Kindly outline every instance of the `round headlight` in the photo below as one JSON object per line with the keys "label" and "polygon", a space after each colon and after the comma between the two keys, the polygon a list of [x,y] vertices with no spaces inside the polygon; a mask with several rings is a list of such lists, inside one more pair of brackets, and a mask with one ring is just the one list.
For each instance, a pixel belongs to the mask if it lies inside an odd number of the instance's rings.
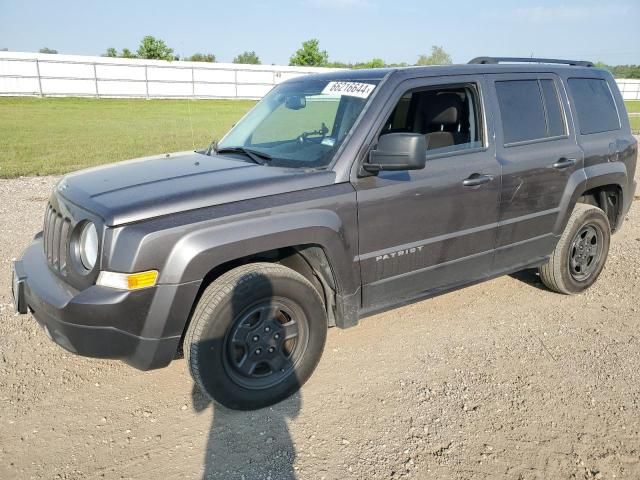
{"label": "round headlight", "polygon": [[89,222],[84,225],[80,235],[79,250],[81,263],[88,270],[92,270],[96,264],[98,253],[98,236],[96,228],[94,224]]}

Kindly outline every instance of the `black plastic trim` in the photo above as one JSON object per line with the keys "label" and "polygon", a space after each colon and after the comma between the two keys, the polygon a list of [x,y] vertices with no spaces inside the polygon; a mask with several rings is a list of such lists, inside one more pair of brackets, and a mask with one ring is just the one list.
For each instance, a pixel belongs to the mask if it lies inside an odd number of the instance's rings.
{"label": "black plastic trim", "polygon": [[585,67],[594,67],[593,62],[589,61],[541,58],[517,57],[494,57],[485,56],[474,58],[467,63],[470,64],[488,64],[511,63],[535,63],[558,64]]}

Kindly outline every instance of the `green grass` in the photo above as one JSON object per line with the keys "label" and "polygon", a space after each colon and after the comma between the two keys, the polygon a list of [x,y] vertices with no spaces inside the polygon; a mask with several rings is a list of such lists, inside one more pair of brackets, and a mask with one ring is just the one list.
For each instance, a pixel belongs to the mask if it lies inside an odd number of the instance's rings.
{"label": "green grass", "polygon": [[142,156],[198,148],[207,146],[213,137],[220,139],[228,130],[256,102],[243,100],[153,100],[131,99],[23,98],[0,98],[0,177],[6,178],[27,175],[59,174],[91,166]]}
{"label": "green grass", "polygon": [[626,100],[625,103],[628,113],[640,113],[640,100]]}
{"label": "green grass", "polygon": [[[640,114],[640,99],[635,101],[627,101],[625,102],[628,113],[636,113]],[[635,116],[629,116],[632,131],[637,134],[640,134],[640,115]]]}
{"label": "green grass", "polygon": [[[59,174],[91,166],[142,156],[205,147],[215,135],[219,140],[228,130],[256,102],[241,100],[148,100],[126,99],[32,98],[0,98],[0,179],[26,175]],[[640,101],[627,101],[628,113],[640,113]],[[633,132],[640,133],[640,116],[631,116],[630,120]]]}

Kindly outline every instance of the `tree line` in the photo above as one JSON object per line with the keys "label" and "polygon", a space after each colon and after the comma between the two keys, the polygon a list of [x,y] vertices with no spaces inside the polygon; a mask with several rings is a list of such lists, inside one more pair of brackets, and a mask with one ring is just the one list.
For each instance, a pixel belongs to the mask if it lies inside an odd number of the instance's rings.
{"label": "tree line", "polygon": [[[379,57],[366,61],[351,63],[336,61],[330,61],[328,53],[320,49],[319,40],[311,39],[303,42],[300,48],[291,56],[289,66],[304,66],[342,68],[377,68],[399,66],[408,66],[408,63],[388,63]],[[216,56],[212,53],[198,53],[182,58],[162,40],[151,36],[145,36],[141,41],[136,53],[124,47],[119,53],[113,46],[107,49],[103,56],[108,57],[153,59],[174,61],[179,60],[201,62],[216,62]],[[451,56],[440,46],[433,46],[430,54],[424,54],[419,56],[415,65],[452,64]],[[246,51],[234,57],[233,63],[240,64],[261,64],[259,56],[253,51]]]}
{"label": "tree line", "polygon": [[[120,52],[114,47],[109,47],[102,56],[107,57],[130,58],[153,59],[159,60],[178,61],[180,60],[198,62],[216,62],[216,56],[212,53],[202,53],[198,52],[186,57],[180,57],[180,55],[174,53],[174,49],[171,48],[162,40],[147,34],[141,41],[137,50],[134,52],[127,48],[123,48]],[[253,51],[246,51],[239,54],[233,59],[233,63],[244,64],[261,64],[259,56]]]}
{"label": "tree line", "polygon": [[[320,48],[319,40],[314,38],[302,42],[301,47],[294,52],[289,61],[289,65],[294,66],[326,67],[335,68],[377,68],[410,66],[407,62],[395,63],[388,63],[383,59],[376,57],[366,61],[354,62],[344,62],[330,59],[327,51]],[[102,56],[109,57],[153,59],[175,61],[181,60],[199,62],[216,62],[216,56],[212,53],[196,53],[182,58],[162,40],[148,34],[141,41],[136,52],[124,47],[120,51],[110,46]],[[446,65],[452,63],[452,59],[442,46],[433,45],[429,53],[419,55],[414,65]],[[640,79],[640,65],[608,65],[602,62],[597,62],[595,66],[607,69],[617,78]],[[261,64],[261,60],[255,51],[244,51],[233,58],[233,63],[240,64]],[[57,54],[57,50],[45,47],[40,49],[40,53]]]}
{"label": "tree line", "polygon": [[602,62],[596,62],[595,64],[597,67],[606,69],[610,71],[615,78],[634,79],[640,79],[640,65],[608,65]]}
{"label": "tree line", "polygon": [[[384,60],[380,58],[374,58],[368,61],[349,63],[338,61],[330,61],[329,56],[326,50],[321,50],[317,39],[311,39],[302,43],[302,46],[291,56],[289,65],[294,66],[310,66],[340,68],[369,68],[400,67],[409,66],[407,62],[397,63],[388,63]],[[443,47],[434,45],[429,54],[421,54],[414,65],[446,65],[452,63],[452,57],[445,51]]]}

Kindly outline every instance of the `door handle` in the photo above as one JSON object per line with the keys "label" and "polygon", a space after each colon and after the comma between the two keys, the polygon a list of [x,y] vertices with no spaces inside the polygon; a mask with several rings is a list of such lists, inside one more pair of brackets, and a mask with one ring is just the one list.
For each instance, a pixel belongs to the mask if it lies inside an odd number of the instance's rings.
{"label": "door handle", "polygon": [[562,157],[556,162],[551,166],[554,168],[560,170],[573,166],[577,163],[576,159],[572,158],[568,158]]}
{"label": "door handle", "polygon": [[464,186],[477,186],[482,185],[488,183],[493,180],[494,177],[490,175],[487,175],[475,173],[469,177],[462,182]]}

